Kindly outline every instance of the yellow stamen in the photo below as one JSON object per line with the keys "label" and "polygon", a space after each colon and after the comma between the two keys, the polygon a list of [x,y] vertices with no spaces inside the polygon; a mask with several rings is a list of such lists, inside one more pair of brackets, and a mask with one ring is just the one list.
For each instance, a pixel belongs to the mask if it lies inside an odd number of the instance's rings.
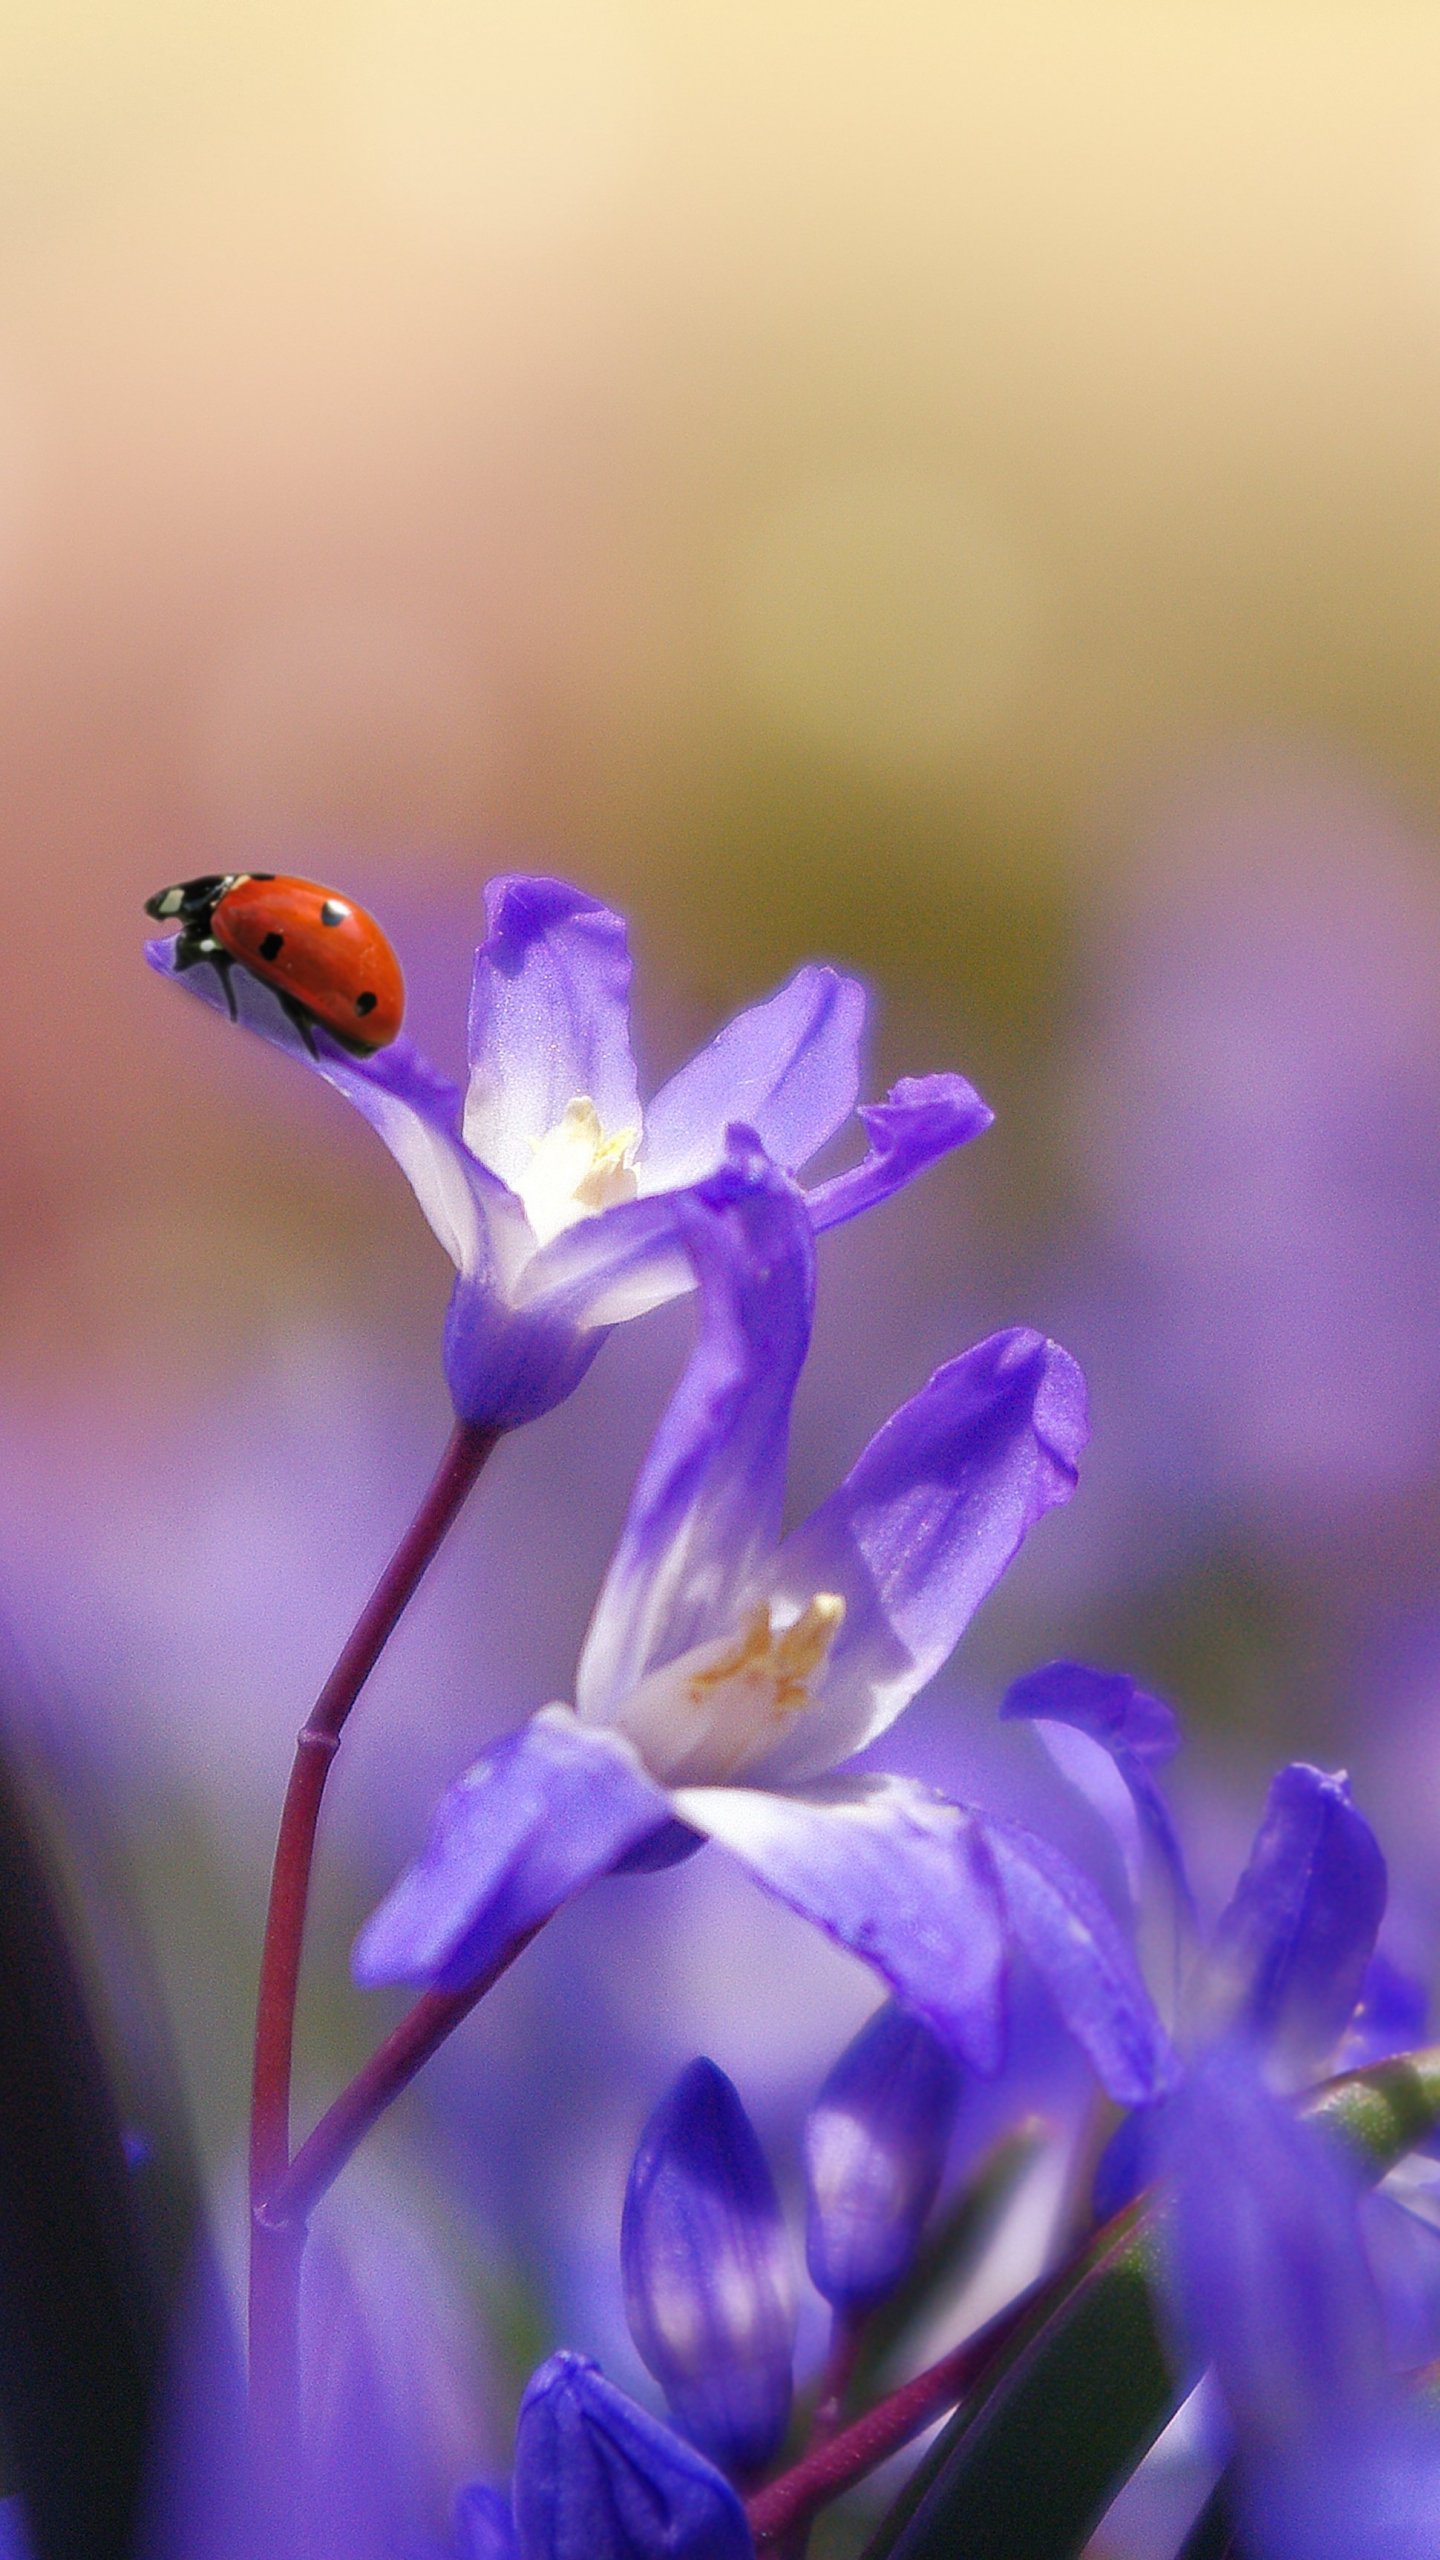
{"label": "yellow stamen", "polygon": [[581,1140],[590,1150],[591,1164],[574,1187],[572,1198],[591,1211],[611,1205],[616,1199],[634,1199],[638,1189],[638,1179],[628,1160],[638,1142],[639,1131],[631,1127],[606,1138],[594,1103],[587,1097],[578,1097],[568,1105],[562,1125],[568,1138]]}
{"label": "yellow stamen", "polygon": [[537,1241],[543,1244],[583,1217],[638,1196],[638,1176],[630,1160],[639,1144],[639,1129],[628,1128],[607,1137],[593,1099],[582,1094],[569,1101],[559,1122],[532,1143],[533,1161],[517,1186]]}
{"label": "yellow stamen", "polygon": [[735,1683],[756,1699],[766,1689],[771,1690],[770,1715],[779,1724],[808,1704],[810,1680],[824,1659],[844,1617],[845,1605],[839,1594],[817,1593],[798,1617],[778,1634],[772,1629],[770,1606],[763,1604],[750,1616],[735,1646],[692,1676],[687,1688],[691,1705],[703,1706],[708,1694]]}

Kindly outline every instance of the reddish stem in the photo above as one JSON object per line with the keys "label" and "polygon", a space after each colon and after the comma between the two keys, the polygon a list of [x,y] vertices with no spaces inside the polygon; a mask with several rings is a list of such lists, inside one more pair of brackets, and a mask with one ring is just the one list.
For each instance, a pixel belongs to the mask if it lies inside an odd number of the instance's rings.
{"label": "reddish stem", "polygon": [[500,1436],[496,1429],[458,1422],[426,1496],[359,1619],[298,1738],[277,1841],[259,1980],[252,2092],[250,2171],[252,2218],[251,2283],[251,2372],[256,2435],[282,2470],[294,2454],[297,2421],[296,2308],[303,2229],[279,2230],[264,2211],[289,2162],[290,2111],[295,2019],[304,1931],[321,1801],[341,1730],[378,1657]]}
{"label": "reddish stem", "polygon": [[892,2393],[813,2451],[748,2501],[747,2512],[756,2544],[774,2544],[893,2454],[964,2396],[1033,2308],[1038,2288],[1032,2288],[949,2354]]}
{"label": "reddish stem", "polygon": [[[797,2462],[808,2460],[836,2438],[842,2423],[844,2402],[864,2341],[868,2309],[835,2310],[826,2360],[819,2380],[812,2417]],[[805,2560],[812,2520],[809,2512],[804,2514],[771,2544],[771,2560]]]}
{"label": "reddish stem", "polygon": [[486,1971],[459,1991],[425,1991],[318,2121],[277,2184],[262,2215],[263,2224],[281,2238],[292,2237],[341,2171],[372,2126],[536,1935],[539,1922],[513,1939]]}

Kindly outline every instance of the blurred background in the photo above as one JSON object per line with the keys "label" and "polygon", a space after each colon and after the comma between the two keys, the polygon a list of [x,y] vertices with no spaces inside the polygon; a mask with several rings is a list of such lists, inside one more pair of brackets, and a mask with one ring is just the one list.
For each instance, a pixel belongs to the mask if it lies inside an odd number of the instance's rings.
{"label": "blurred background", "polygon": [[[170,2026],[188,2106],[217,2168],[237,2142],[264,1869],[292,1733],[430,1469],[448,1422],[436,1347],[448,1276],[395,1168],[333,1096],[162,985],[141,964],[142,897],[170,879],[252,865],[311,873],[374,906],[403,954],[416,1036],[456,1068],[481,881],[498,868],[555,869],[631,912],[643,1057],[655,1077],[807,954],[861,970],[879,1003],[872,1078],[955,1065],[981,1085],[997,1127],[919,1191],[824,1247],[821,1334],[798,1420],[797,1500],[810,1500],[932,1363],[999,1322],[1036,1322],[1066,1340],[1092,1376],[1097,1437],[1084,1487],[982,1617],[906,1765],[986,1766],[1005,1680],[1061,1651],[1125,1666],[1176,1702],[1222,1890],[1275,1762],[1292,1751],[1350,1769],[1400,1879],[1399,1927],[1420,1948],[1435,1918],[1440,1714],[1440,26],[1430,8],[1333,0],[990,0],[656,0],[11,1],[0,26],[0,873],[10,923],[0,1016],[0,1584],[24,1672],[26,1743],[93,1908],[132,1913],[131,1992]],[[451,2168],[490,2109],[484,2211],[523,2269],[540,2188],[583,2155],[585,2108],[635,2109],[702,2042],[764,2103],[810,2085],[874,1996],[862,1976],[705,1860],[555,1934],[436,2101]],[[315,1977],[338,1982],[351,1929],[417,1841],[433,1791],[514,1714],[561,1694],[635,1465],[687,1335],[683,1314],[628,1330],[573,1402],[506,1450],[367,1699],[335,1791]],[[507,2187],[493,2114],[544,2037],[570,2054],[546,2145],[516,2138]],[[317,2092],[373,2031],[344,1986],[318,1992],[308,2030]],[[794,1991],[758,2029],[741,1994],[757,1968]],[[613,2247],[614,2178],[586,2207],[598,2256]],[[655,2056],[617,2099],[612,2036]]]}

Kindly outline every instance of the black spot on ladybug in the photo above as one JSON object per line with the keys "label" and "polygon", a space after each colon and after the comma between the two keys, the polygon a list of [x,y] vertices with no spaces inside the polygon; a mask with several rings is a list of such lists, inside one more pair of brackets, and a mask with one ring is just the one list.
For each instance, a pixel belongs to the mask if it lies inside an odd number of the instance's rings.
{"label": "black spot on ladybug", "polygon": [[378,1002],[378,996],[373,991],[364,991],[355,1000],[355,1011],[364,1017],[374,1010]]}
{"label": "black spot on ladybug", "polygon": [[348,919],[349,909],[339,902],[327,899],[321,906],[320,919],[323,926],[335,928]]}
{"label": "black spot on ladybug", "polygon": [[269,882],[274,880],[276,875],[269,873],[252,873],[246,876],[251,880],[258,882]]}
{"label": "black spot on ladybug", "polygon": [[260,945],[261,956],[268,962],[273,962],[278,956],[284,945],[284,937],[282,933],[272,930],[263,939]]}

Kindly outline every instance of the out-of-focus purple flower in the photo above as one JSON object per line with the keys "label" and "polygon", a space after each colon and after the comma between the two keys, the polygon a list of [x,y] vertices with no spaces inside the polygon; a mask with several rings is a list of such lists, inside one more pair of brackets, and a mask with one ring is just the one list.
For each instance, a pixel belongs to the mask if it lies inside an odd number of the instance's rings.
{"label": "out-of-focus purple flower", "polygon": [[649,2118],[631,2166],[622,2221],[621,2256],[627,2314],[635,2344],[682,2428],[727,2470],[741,2475],[758,2470],[778,2450],[790,2413],[796,2313],[790,2245],[770,2170],[734,2084],[712,2062],[701,2057],[689,2065]]}
{"label": "out-of-focus purple flower", "polygon": [[1093,1183],[1096,1223],[1083,1326],[1093,1378],[1115,1417],[1108,1489],[1132,1555],[1139,1521],[1150,1556],[1168,1514],[1184,1537],[1238,1528],[1270,1550],[1313,1552],[1317,1535],[1369,1530],[1375,1505],[1433,1477],[1440,1409],[1440,919],[1433,846],[1411,837],[1382,798],[1344,772],[1274,759],[1201,774],[1166,812],[1124,880],[1124,909],[1099,912],[1093,947],[1098,989],[1090,1077],[1076,1087],[1075,1156]]}
{"label": "out-of-focus purple flower", "polygon": [[1407,2397],[1388,2367],[1381,2306],[1360,2233],[1357,2184],[1338,2148],[1269,2093],[1245,2048],[1227,2043],[1208,2054],[1173,2107],[1166,2148],[1176,2191],[1174,2264],[1183,2320],[1195,2349],[1213,2362],[1236,2433],[1242,2532],[1257,2560],[1433,2560],[1440,2503],[1440,2413]]}
{"label": "out-of-focus purple flower", "polygon": [[1388,1874],[1376,1836],[1351,1800],[1347,1778],[1298,1763],[1281,1770],[1272,1782],[1263,1819],[1242,1877],[1217,1926],[1196,1987],[1194,2018],[1199,2033],[1238,2030],[1265,2053],[1271,2078],[1293,2087],[1314,2076],[1332,2053],[1359,2000],[1385,1907]]}
{"label": "out-of-focus purple flower", "polygon": [[[1194,1948],[1180,1998],[1184,2048],[1199,2056],[1228,2038],[1241,2037],[1277,2087],[1301,2087],[1331,2063],[1368,1984],[1382,2011],[1381,2031],[1401,2029],[1413,2010],[1375,1969],[1375,1945],[1387,1898],[1387,1870],[1375,1833],[1351,1801],[1347,1778],[1295,1762],[1277,1773],[1245,1868],[1214,1930]],[[1121,2209],[1152,2173],[1156,2130],[1144,2113],[1126,2119],[1110,2138],[1097,2169],[1091,2201],[1101,2219]],[[1156,1790],[1156,1801],[1173,1849],[1173,1869],[1193,1915],[1183,1861],[1167,1808]]]}
{"label": "out-of-focus purple flower", "polygon": [[564,2351],[550,2358],[533,2377],[521,2402],[516,2435],[514,2510],[520,2560],[750,2560],[752,2541],[742,2506],[727,2480],[704,2456],[614,2388],[586,2358]]}
{"label": "out-of-focus purple flower", "polygon": [[450,2482],[474,2468],[487,2432],[487,2396],[465,2304],[434,2240],[373,2173],[362,2173],[327,2200],[307,2253],[301,2308],[304,2406],[311,2461],[307,2490],[306,2560],[387,2560],[443,2521]]}
{"label": "out-of-focus purple flower", "polygon": [[[1188,2041],[1201,2045],[1238,2032],[1265,2055],[1271,2078],[1295,2086],[1314,2076],[1332,2055],[1367,1986],[1383,2001],[1387,1982],[1370,1970],[1387,1895],[1387,1866],[1372,1828],[1352,1802],[1346,1773],[1327,1773],[1302,1762],[1277,1772],[1247,1862],[1230,1901],[1190,1969],[1185,2005]],[[1193,1927],[1197,1917],[1178,1834],[1152,1769],[1179,1745],[1174,1713],[1121,1675],[1057,1662],[1014,1684],[1002,1705],[1001,1716],[1034,1719],[1062,1771],[1111,1824],[1128,1851],[1136,1815],[1161,1853],[1180,1908]],[[1107,1761],[1124,1789],[1103,1784]],[[1084,1759],[1073,1750],[1078,1735],[1086,1737]]]}
{"label": "out-of-focus purple flower", "polygon": [[1094,1807],[1118,1839],[1133,1897],[1138,1901],[1141,1888],[1143,1839],[1148,1839],[1161,1860],[1181,1915],[1191,1927],[1195,1921],[1194,1900],[1173,1818],[1152,1772],[1176,1753],[1181,1737],[1173,1710],[1125,1675],[1070,1661],[1056,1661],[1020,1678],[1007,1692],[1000,1709],[1001,1718],[1029,1720],[1059,1770]]}
{"label": "out-of-focus purple flower", "polygon": [[[865,1000],[862,986],[827,967],[806,966],[769,999],[738,1016],[641,1111],[628,1028],[629,958],[624,920],[558,880],[510,876],[488,884],[486,939],[477,951],[469,1015],[470,1076],[464,1100],[404,1036],[369,1058],[350,1055],[316,1026],[311,1050],[270,991],[242,968],[230,982],[242,1021],[310,1066],[358,1109],[393,1153],[458,1273],[446,1321],[444,1365],[457,1412],[473,1424],[506,1428],[541,1415],[574,1389],[609,1329],[693,1285],[676,1226],[680,1207],[723,1160],[728,1125],[742,1121],[781,1167],[797,1172],[846,1124],[855,1109]],[[885,1102],[861,1111],[870,1147],[862,1162],[810,1192],[807,1211],[817,1232],[863,1212],[989,1124],[992,1114],[960,1076],[902,1079]],[[226,995],[214,971],[191,967],[179,981],[219,1009]],[[163,938],[146,946],[153,967],[175,978],[174,943]]]}
{"label": "out-of-focus purple flower", "polygon": [[1167,2112],[1166,2158],[1177,2196],[1175,2266],[1186,2323],[1215,2367],[1229,2408],[1252,2449],[1281,2447],[1317,2419],[1361,2418],[1383,2398],[1383,2330],[1358,2231],[1359,2180],[1336,2143],[1307,2125],[1267,2089],[1251,2048],[1228,2040],[1200,2058]]}
{"label": "out-of-focus purple flower", "polygon": [[825,1775],[881,1732],[937,1669],[1037,1518],[1071,1493],[1087,1428],[1083,1382],[1069,1355],[1030,1331],[1002,1333],[946,1366],[880,1431],[836,1493],[787,1538],[779,1539],[791,1399],[808,1340],[814,1256],[804,1201],[743,1132],[733,1132],[731,1160],[678,1214],[703,1294],[699,1337],[642,1471],[580,1661],[575,1711],[552,1705],[487,1755],[441,1801],[425,1851],[368,1924],[356,1948],[359,1979],[464,1983],[567,1896],[676,1822],[731,1848],[763,1885],[868,1961],[980,2069],[1000,2060],[1006,1952],[1016,1944],[1035,1962],[1105,2084],[1124,2100],[1151,2097],[1167,2078],[1169,2051],[1122,1934],[1094,1891],[1058,1854],[1020,1827],[893,1777]]}
{"label": "out-of-focus purple flower", "polygon": [[923,2020],[888,2002],[843,2052],[822,2087],[807,2118],[804,2141],[807,2194],[806,2258],[816,2289],[837,2308],[866,2307],[884,2298],[908,2271],[943,2171],[960,2095],[961,2077],[952,2056]]}

